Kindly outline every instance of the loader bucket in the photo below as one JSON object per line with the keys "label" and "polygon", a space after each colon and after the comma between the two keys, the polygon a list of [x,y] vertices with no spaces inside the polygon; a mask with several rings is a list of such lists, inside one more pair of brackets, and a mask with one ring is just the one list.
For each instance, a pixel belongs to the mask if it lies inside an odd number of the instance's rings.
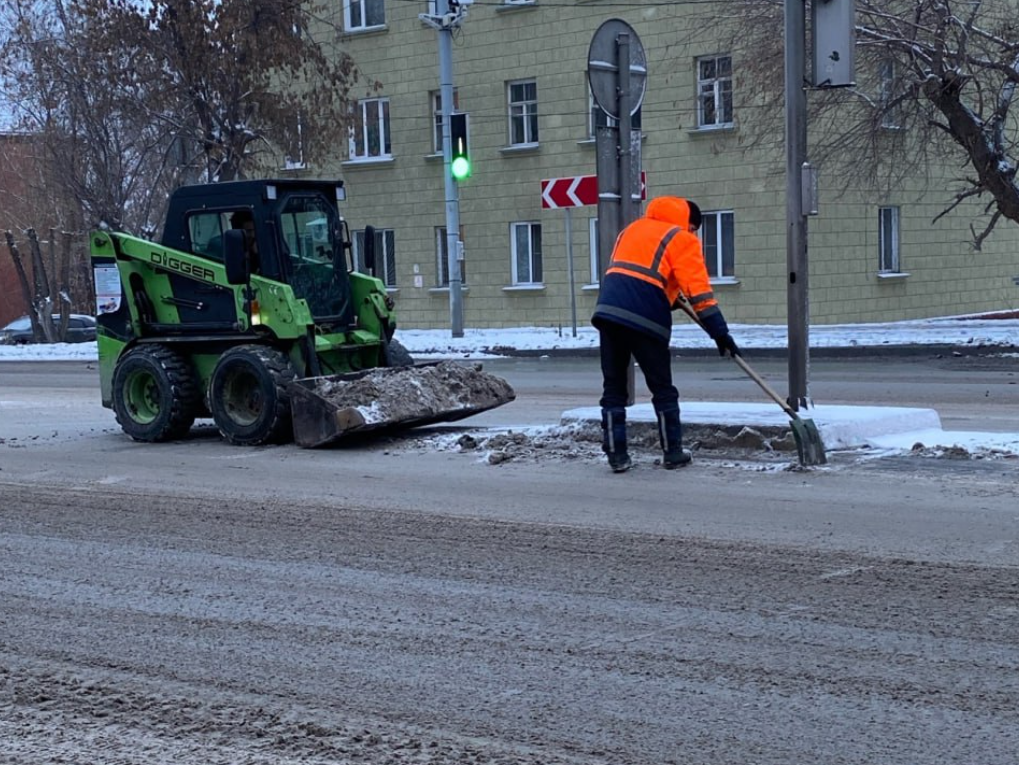
{"label": "loader bucket", "polygon": [[386,430],[393,430],[462,419],[513,401],[516,393],[504,379],[481,371],[481,365],[444,361],[403,367],[378,368],[345,374],[297,379],[290,387],[295,442],[301,447],[312,448],[330,444],[350,435]]}

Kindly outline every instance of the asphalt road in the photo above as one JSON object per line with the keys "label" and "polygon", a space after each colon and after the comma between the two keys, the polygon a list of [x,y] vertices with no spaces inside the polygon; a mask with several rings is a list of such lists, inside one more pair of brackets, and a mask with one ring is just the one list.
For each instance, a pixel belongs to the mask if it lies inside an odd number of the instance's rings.
{"label": "asphalt road", "polygon": [[[657,469],[646,456],[630,474],[611,475],[591,443],[570,452],[536,449],[499,465],[451,447],[460,431],[481,426],[552,424],[561,409],[591,404],[598,378],[593,360],[486,361],[517,388],[517,402],[450,428],[322,451],[229,448],[207,427],[172,445],[141,445],[126,439],[97,401],[94,371],[81,364],[0,364],[0,763],[612,763],[823,763],[1015,765],[1019,744],[1019,487],[1014,463],[839,455],[827,468],[801,473],[748,459],[702,458],[677,473]],[[969,428],[1013,430],[1019,402],[1014,361],[945,359],[815,361],[811,393],[827,402],[931,406]],[[676,362],[684,398],[754,400],[754,391],[719,359]],[[761,367],[780,378],[780,362]]]}

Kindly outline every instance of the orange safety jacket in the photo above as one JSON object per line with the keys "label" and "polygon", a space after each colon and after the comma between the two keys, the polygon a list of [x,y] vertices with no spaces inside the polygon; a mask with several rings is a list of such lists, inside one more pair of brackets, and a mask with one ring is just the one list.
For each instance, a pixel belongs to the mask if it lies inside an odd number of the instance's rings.
{"label": "orange safety jacket", "polygon": [[674,197],[660,197],[651,201],[644,217],[623,230],[617,240],[606,274],[618,273],[644,280],[663,289],[670,306],[674,305],[680,293],[684,294],[698,315],[710,315],[719,309],[711,287],[699,238],[689,231],[689,209],[684,200]]}
{"label": "orange safety jacket", "polygon": [[725,323],[713,294],[698,237],[689,230],[689,208],[685,200],[675,197],[658,197],[649,204],[644,217],[627,226],[617,238],[612,257],[600,286],[599,299],[592,320],[596,327],[603,321],[623,324],[667,340],[671,337],[671,310],[680,294],[684,295],[702,320],[726,332]]}

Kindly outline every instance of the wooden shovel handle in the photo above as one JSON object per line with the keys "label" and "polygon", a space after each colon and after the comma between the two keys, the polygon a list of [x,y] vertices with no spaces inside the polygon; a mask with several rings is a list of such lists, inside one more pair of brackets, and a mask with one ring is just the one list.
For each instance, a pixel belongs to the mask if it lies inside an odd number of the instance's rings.
{"label": "wooden shovel handle", "polygon": [[[799,416],[779,394],[739,355],[733,355],[733,359],[748,376],[794,420],[800,420]],[[697,325],[704,329],[704,325],[684,295],[680,293],[676,303]]]}

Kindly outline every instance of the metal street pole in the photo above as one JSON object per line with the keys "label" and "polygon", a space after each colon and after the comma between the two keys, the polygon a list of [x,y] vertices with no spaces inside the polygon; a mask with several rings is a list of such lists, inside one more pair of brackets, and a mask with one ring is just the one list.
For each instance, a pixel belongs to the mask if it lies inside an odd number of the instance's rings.
{"label": "metal street pole", "polygon": [[572,208],[566,207],[564,211],[565,215],[565,226],[566,244],[567,264],[569,283],[571,315],[572,325],[572,336],[577,338],[577,312],[574,267],[573,249],[572,244],[572,219],[571,212]]}
{"label": "metal street pole", "polygon": [[624,32],[617,36],[617,61],[619,84],[618,106],[619,172],[620,206],[620,231],[634,221],[631,183],[632,169],[631,136],[630,49],[630,35]]}
{"label": "metal street pole", "polygon": [[787,286],[789,395],[788,404],[795,411],[811,406],[808,393],[809,337],[807,238],[807,221],[803,208],[803,167],[806,160],[807,139],[805,77],[805,0],[784,0],[785,38],[784,70],[785,92],[787,210],[786,221],[787,261],[788,282]]}
{"label": "metal street pole", "polygon": [[[460,259],[461,248],[459,239],[460,227],[458,188],[451,171],[452,146],[451,133],[451,117],[454,99],[452,45],[453,24],[444,24],[438,29],[440,76],[440,89],[444,167],[446,233],[449,282],[449,298],[451,322],[451,335],[455,338],[463,337],[463,315],[462,282]],[[451,11],[449,0],[438,0],[439,15],[448,17]]]}

